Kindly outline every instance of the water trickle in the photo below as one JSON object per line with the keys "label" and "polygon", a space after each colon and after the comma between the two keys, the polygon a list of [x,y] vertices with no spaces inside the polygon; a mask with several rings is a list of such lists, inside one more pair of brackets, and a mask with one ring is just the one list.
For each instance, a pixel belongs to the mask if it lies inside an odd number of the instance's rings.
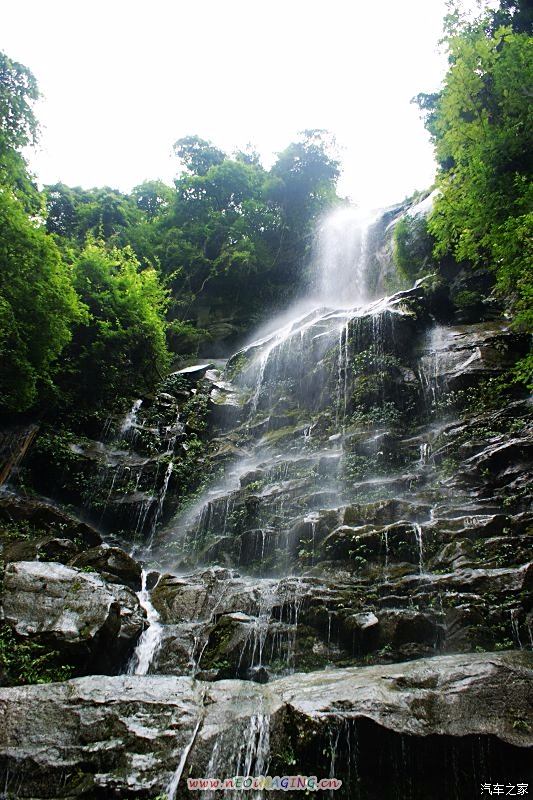
{"label": "water trickle", "polygon": [[339,329],[338,354],[338,372],[337,389],[336,412],[336,425],[344,424],[347,412],[348,403],[349,365],[349,325],[350,319]]}
{"label": "water trickle", "polygon": [[[257,777],[265,776],[268,770],[270,758],[270,715],[265,712],[265,703],[264,698],[260,696],[258,713],[252,715],[248,720],[245,727],[233,732],[230,740],[223,734],[216,737],[206,771],[206,775],[211,778],[218,777],[250,776]],[[229,793],[233,800],[262,800],[266,795],[262,790],[236,790]],[[214,800],[219,796],[220,792],[208,790],[202,793],[202,800]]]}
{"label": "water trickle", "polygon": [[174,465],[172,460],[170,460],[166,468],[162,486],[156,501],[156,511],[152,521],[150,535],[150,539],[148,543],[148,547],[151,546],[158,524],[161,518],[168,490],[169,483],[173,470]]}
{"label": "water trickle", "polygon": [[416,523],[412,523],[418,550],[418,557],[419,573],[422,574],[424,570],[424,564],[423,541],[423,533],[422,528],[419,523],[414,522]]}
{"label": "water trickle", "polygon": [[183,750],[178,765],[174,774],[166,789],[166,796],[167,800],[175,800],[176,794],[179,784],[182,775],[191,749],[194,743],[204,717],[200,717],[197,722],[192,734],[191,738]]}
{"label": "water trickle", "polygon": [[332,610],[328,610],[328,627],[327,640],[327,644],[328,648],[330,648],[331,642],[331,628],[332,620],[334,612]]}
{"label": "water trickle", "polygon": [[144,630],[139,639],[135,649],[126,668],[126,674],[135,675],[146,675],[148,672],[161,644],[163,630],[158,613],[151,601],[150,592],[147,588],[147,572],[143,568],[142,575],[142,579],[141,590],[138,594],[140,604],[146,611],[149,626]]}
{"label": "water trickle", "polygon": [[120,434],[124,439],[135,426],[137,422],[138,413],[141,407],[142,403],[142,399],[138,399],[134,401],[131,409],[125,416],[120,428]]}
{"label": "water trickle", "polygon": [[313,566],[315,562],[316,540],[317,526],[320,518],[318,514],[314,513],[306,517],[304,520],[305,523],[309,524],[310,528],[311,560],[311,566]]}
{"label": "water trickle", "polygon": [[[329,737],[330,762],[329,777],[332,779],[336,777],[335,770],[341,729],[341,725],[336,725],[333,730],[329,729],[328,733]],[[334,792],[330,791],[330,796],[334,796]]]}
{"label": "water trickle", "polygon": [[519,620],[520,608],[515,608],[510,611],[511,624],[513,635],[513,639],[520,649],[523,649],[523,646],[520,635]]}
{"label": "water trickle", "polygon": [[384,542],[385,549],[384,570],[384,580],[386,581],[388,580],[389,562],[389,547],[388,530],[385,529],[381,535]]}
{"label": "water trickle", "polygon": [[239,660],[238,668],[240,669],[244,654],[248,648],[251,652],[250,657],[250,671],[251,673],[263,666],[263,654],[266,641],[269,632],[273,608],[279,601],[276,592],[277,585],[267,582],[265,587],[260,593],[258,613],[251,623],[249,632]]}
{"label": "water trickle", "polygon": [[302,582],[300,578],[295,578],[293,593],[288,602],[288,615],[289,631],[287,647],[287,667],[289,672],[294,671],[295,667],[298,626],[299,614],[303,599]]}
{"label": "water trickle", "polygon": [[[270,756],[270,719],[269,715],[261,712],[250,718],[249,726],[245,734],[245,740],[247,744],[242,765],[242,772],[238,772],[241,765],[239,762],[237,774],[241,774],[244,776],[253,775],[258,777],[266,775]],[[263,795],[263,791],[257,791],[253,793],[252,797],[260,800]],[[249,796],[247,792],[243,793]]]}
{"label": "water trickle", "polygon": [[435,326],[430,332],[427,341],[427,348],[426,353],[419,361],[418,371],[427,410],[433,413],[447,391],[450,373],[460,368],[457,357],[453,350],[453,334],[445,326]]}
{"label": "water trickle", "polygon": [[429,442],[425,442],[420,445],[420,449],[419,466],[423,466],[427,465],[430,459],[431,453],[431,446]]}
{"label": "water trickle", "polygon": [[316,423],[314,423],[307,425],[304,429],[304,440],[306,443],[310,441],[312,437],[312,433],[313,429],[314,428]]}

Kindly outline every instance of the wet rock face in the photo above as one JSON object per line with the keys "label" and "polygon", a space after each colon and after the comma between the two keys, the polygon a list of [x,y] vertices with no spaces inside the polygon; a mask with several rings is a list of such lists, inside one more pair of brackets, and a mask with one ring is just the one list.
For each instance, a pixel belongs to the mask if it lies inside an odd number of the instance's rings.
{"label": "wet rock face", "polygon": [[475,385],[477,381],[499,375],[515,363],[517,357],[527,352],[528,344],[524,336],[513,334],[505,323],[495,321],[459,326],[437,326],[431,329],[427,337],[428,353],[421,356],[423,364],[434,372],[436,381],[440,387],[452,391]]}
{"label": "wet rock face", "polygon": [[[531,676],[531,656],[513,653],[494,655],[450,656],[397,665],[290,676],[267,686],[231,680],[208,684],[185,678],[161,677],[87,677],[60,684],[0,690],[0,762],[3,784],[8,792],[16,779],[17,797],[30,798],[91,796],[97,798],[154,797],[169,786],[183,754],[187,753],[176,795],[180,799],[190,795],[185,783],[186,777],[202,777],[208,770],[222,777],[233,775],[248,745],[250,774],[289,774],[295,762],[301,774],[339,777],[345,782],[339,798],[371,798],[377,780],[383,782],[383,792],[403,791],[385,796],[423,798],[433,780],[435,798],[448,798],[440,786],[452,787],[444,773],[435,784],[434,763],[445,754],[462,764],[467,752],[469,773],[457,796],[462,800],[477,780],[528,781],[529,749],[533,742],[527,722]],[[384,755],[385,774],[370,774],[366,760],[370,748]],[[424,759],[406,769],[394,763],[396,753],[414,761],[423,753]],[[495,766],[501,771],[492,778]],[[408,794],[409,781],[415,788]]]}
{"label": "wet rock face", "polygon": [[[508,404],[495,402],[507,369],[522,352],[523,342],[498,322],[449,327],[434,325],[432,301],[421,284],[359,310],[316,309],[238,353],[223,374],[207,363],[170,376],[156,397],[138,401],[105,442],[68,442],[72,463],[91,465],[100,477],[98,497],[110,505],[102,519],[120,521],[112,547],[44,526],[35,536],[4,539],[6,619],[20,639],[41,641],[75,661],[78,671],[115,672],[144,627],[136,596],[141,576],[138,564],[115,544],[121,537],[152,542],[145,559],[141,597],[152,623],[135,654],[146,676],[102,679],[0,693],[6,722],[5,773],[23,775],[22,796],[157,797],[185,757],[184,775],[231,774],[247,763],[255,771],[338,774],[347,786],[340,799],[465,800],[477,795],[480,781],[525,780],[523,749],[530,734],[525,689],[533,640],[531,541],[532,430],[530,402],[507,391]],[[187,482],[188,465],[203,463],[221,474],[186,511],[167,521]],[[209,436],[211,452],[187,462],[187,451]],[[20,737],[15,730],[15,701],[22,707]],[[181,780],[176,797],[189,797]]]}
{"label": "wet rock face", "polygon": [[106,580],[111,583],[123,584],[137,592],[141,587],[141,568],[138,562],[120,548],[103,545],[102,546],[85,551],[73,558],[70,565],[83,569],[92,568]]}
{"label": "wet rock face", "polygon": [[144,627],[144,614],[134,593],[125,586],[113,586],[106,583],[96,574],[67,567],[58,563],[29,561],[10,563],[5,570],[2,606],[4,620],[19,637],[41,643],[62,654],[66,662],[76,665],[86,671],[95,670],[112,671],[118,668]]}
{"label": "wet rock face", "polygon": [[[494,401],[502,376],[523,352],[524,342],[498,320],[463,326],[434,325],[431,302],[422,284],[361,312],[317,310],[230,358],[226,377],[243,395],[241,421],[219,435],[220,448],[234,453],[224,478],[187,514],[176,519],[160,535],[160,558],[190,576],[163,579],[156,601],[164,622],[178,628],[192,620],[203,621],[201,657],[194,667],[209,677],[274,677],[292,669],[310,670],[329,665],[385,663],[440,653],[527,647],[533,642],[530,618],[531,455],[532,451],[531,404],[509,392],[500,408]],[[193,568],[206,562],[258,576],[254,592],[239,587],[236,575],[208,586]],[[264,599],[283,591],[290,573],[303,576],[286,605]],[[172,670],[172,643],[168,638],[159,670]]]}
{"label": "wet rock face", "polygon": [[156,395],[136,400],[126,415],[108,420],[103,430],[90,430],[87,437],[69,430],[43,428],[24,466],[35,489],[60,502],[77,507],[102,530],[124,541],[135,540],[138,544],[150,539],[156,527],[176,510],[184,495],[195,489],[200,473],[199,461],[206,446],[205,441],[208,420],[212,409],[211,396],[216,390],[209,363],[170,374],[162,383]]}
{"label": "wet rock face", "polygon": [[17,495],[5,494],[0,499],[0,540],[4,539],[1,534],[3,525],[11,525],[20,523],[43,536],[55,538],[67,539],[72,542],[79,542],[84,548],[101,544],[102,540],[100,533],[93,527],[47,501],[42,499],[23,497]]}

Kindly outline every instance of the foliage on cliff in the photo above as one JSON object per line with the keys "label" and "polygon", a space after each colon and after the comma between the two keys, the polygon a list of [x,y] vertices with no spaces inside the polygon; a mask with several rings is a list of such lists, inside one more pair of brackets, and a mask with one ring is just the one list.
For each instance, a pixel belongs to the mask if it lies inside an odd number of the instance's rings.
{"label": "foliage on cliff", "polygon": [[533,321],[531,301],[533,294],[533,249],[531,239],[533,220],[533,200],[531,178],[533,143],[533,114],[529,87],[533,84],[533,41],[531,35],[531,14],[524,3],[502,2],[498,10],[487,12],[472,22],[456,9],[446,18],[446,43],[449,55],[449,67],[440,93],[419,95],[417,101],[426,118],[426,126],[432,137],[439,166],[437,177],[438,196],[429,223],[429,231],[435,238],[435,254],[438,258],[451,253],[459,262],[467,262],[476,267],[487,267],[495,273],[497,291],[506,298],[517,328],[531,330]]}
{"label": "foliage on cliff", "polygon": [[[59,380],[63,394],[69,402],[94,407],[136,394],[149,391],[165,372],[169,359],[166,345],[164,313],[168,302],[167,292],[162,288],[156,272],[153,268],[141,269],[138,260],[129,247],[107,249],[99,242],[88,242],[73,264],[73,282],[77,294],[87,311],[83,320],[74,328],[71,344],[65,349]],[[96,369],[100,373],[95,381]]]}

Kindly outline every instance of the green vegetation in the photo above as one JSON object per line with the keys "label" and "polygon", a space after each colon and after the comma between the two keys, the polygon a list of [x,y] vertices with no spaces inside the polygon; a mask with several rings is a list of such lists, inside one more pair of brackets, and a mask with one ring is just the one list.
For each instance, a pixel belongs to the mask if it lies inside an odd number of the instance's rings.
{"label": "green vegetation", "polygon": [[18,200],[22,202],[25,210],[37,213],[41,206],[41,200],[31,177],[28,173],[26,163],[21,152],[24,147],[36,144],[38,139],[38,124],[33,112],[33,104],[40,96],[35,78],[27,67],[8,58],[4,53],[0,52],[0,186],[3,190],[8,186]]}
{"label": "green vegetation", "polygon": [[[64,353],[63,385],[67,387],[69,396],[94,406],[102,402],[110,407],[116,397],[125,397],[149,391],[168,367],[168,353],[166,345],[164,313],[167,303],[166,293],[162,288],[155,270],[151,268],[142,269],[131,249],[106,248],[100,243],[89,242],[74,262],[74,285],[78,295],[88,310],[88,317],[74,330],[72,342]],[[98,381],[94,380],[95,366],[104,367]]]}
{"label": "green vegetation", "polygon": [[[449,55],[449,67],[441,92],[432,95],[422,94],[415,99],[425,115],[425,124],[433,139],[438,162],[437,187],[439,191],[428,225],[429,232],[435,239],[434,255],[439,259],[449,255],[475,269],[486,268],[494,274],[496,291],[505,301],[513,317],[513,325],[519,330],[532,331],[533,249],[531,235],[533,216],[531,173],[533,145],[533,111],[527,89],[533,82],[533,47],[531,14],[524,4],[506,1],[495,11],[487,11],[474,21],[469,21],[457,7],[446,19],[445,40]],[[526,380],[532,359],[530,355],[520,366],[517,374],[520,380]]]}
{"label": "green vegetation", "polygon": [[0,374],[0,387],[1,403],[6,409],[24,411],[35,403],[40,389],[49,384],[57,371],[59,355],[72,336],[72,326],[84,318],[83,307],[73,288],[70,268],[64,263],[54,242],[39,225],[35,224],[24,209],[23,204],[9,188],[0,186],[0,225],[2,232],[0,247],[0,355],[2,359],[2,370]]}
{"label": "green vegetation", "polygon": [[405,278],[411,283],[418,278],[431,271],[435,264],[433,256],[434,238],[429,232],[427,219],[424,215],[414,216],[405,213],[395,225],[393,239],[393,251],[395,264]]}
{"label": "green vegetation", "polygon": [[306,131],[280,154],[270,170],[264,169],[254,151],[238,152],[230,156],[196,135],[178,140],[174,147],[181,169],[173,187],[149,180],[126,194],[108,187],[90,189],[54,184],[38,192],[22,155],[22,148],[36,144],[39,127],[32,108],[39,95],[36,79],[28,69],[0,53],[0,221],[3,233],[0,254],[0,353],[3,358],[0,410],[17,412],[40,409],[100,413],[125,406],[131,397],[149,392],[168,369],[171,354],[193,355],[215,335],[219,340],[241,334],[274,305],[286,301],[299,284],[315,221],[326,207],[336,202],[335,185],[339,169],[333,154],[334,143],[325,131]]}
{"label": "green vegetation", "polygon": [[58,660],[59,654],[35,642],[18,640],[12,630],[4,624],[0,629],[0,672],[2,685],[12,686],[33,683],[46,683],[67,680],[73,672],[69,666],[61,665]]}
{"label": "green vegetation", "polygon": [[[0,219],[2,238],[0,248],[0,354],[2,358],[0,409],[21,412],[42,407],[79,405],[81,401],[91,408],[120,406],[131,393],[149,389],[168,363],[164,316],[166,294],[155,270],[138,262],[132,251],[85,240],[76,249],[71,241],[61,237],[60,228],[66,231],[74,213],[74,202],[53,220],[56,229],[53,237],[43,224],[44,200],[35,187],[22,155],[22,147],[36,143],[39,128],[31,106],[38,96],[36,80],[27,68],[0,54]],[[118,202],[110,203],[109,192],[102,190],[99,209],[91,216],[87,208],[86,232],[112,236],[116,218],[125,212]]]}
{"label": "green vegetation", "polygon": [[174,148],[182,169],[172,188],[154,180],[136,187],[129,196],[109,188],[86,190],[58,184],[46,187],[47,230],[58,238],[63,249],[80,250],[90,235],[114,247],[131,246],[142,265],[155,265],[171,296],[168,312],[170,347],[176,353],[193,353],[211,337],[202,320],[231,319],[225,323],[228,334],[245,330],[273,305],[297,288],[315,220],[325,207],[336,201],[335,182],[338,175],[338,164],[331,154],[334,145],[324,131],[304,131],[299,140],[281,153],[271,169],[265,171],[254,152],[238,152],[231,157],[198,136],[189,136],[177,141]]}

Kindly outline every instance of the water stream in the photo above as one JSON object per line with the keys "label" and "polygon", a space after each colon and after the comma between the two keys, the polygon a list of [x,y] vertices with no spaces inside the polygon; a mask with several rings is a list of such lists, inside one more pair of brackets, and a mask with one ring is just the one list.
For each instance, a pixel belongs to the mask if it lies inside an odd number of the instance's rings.
{"label": "water stream", "polygon": [[146,612],[148,626],[141,635],[126,668],[126,674],[135,675],[145,675],[147,674],[160,646],[163,630],[160,620],[159,614],[154,607],[151,601],[150,591],[147,588],[147,571],[143,568],[141,590],[138,594],[140,605]]}

